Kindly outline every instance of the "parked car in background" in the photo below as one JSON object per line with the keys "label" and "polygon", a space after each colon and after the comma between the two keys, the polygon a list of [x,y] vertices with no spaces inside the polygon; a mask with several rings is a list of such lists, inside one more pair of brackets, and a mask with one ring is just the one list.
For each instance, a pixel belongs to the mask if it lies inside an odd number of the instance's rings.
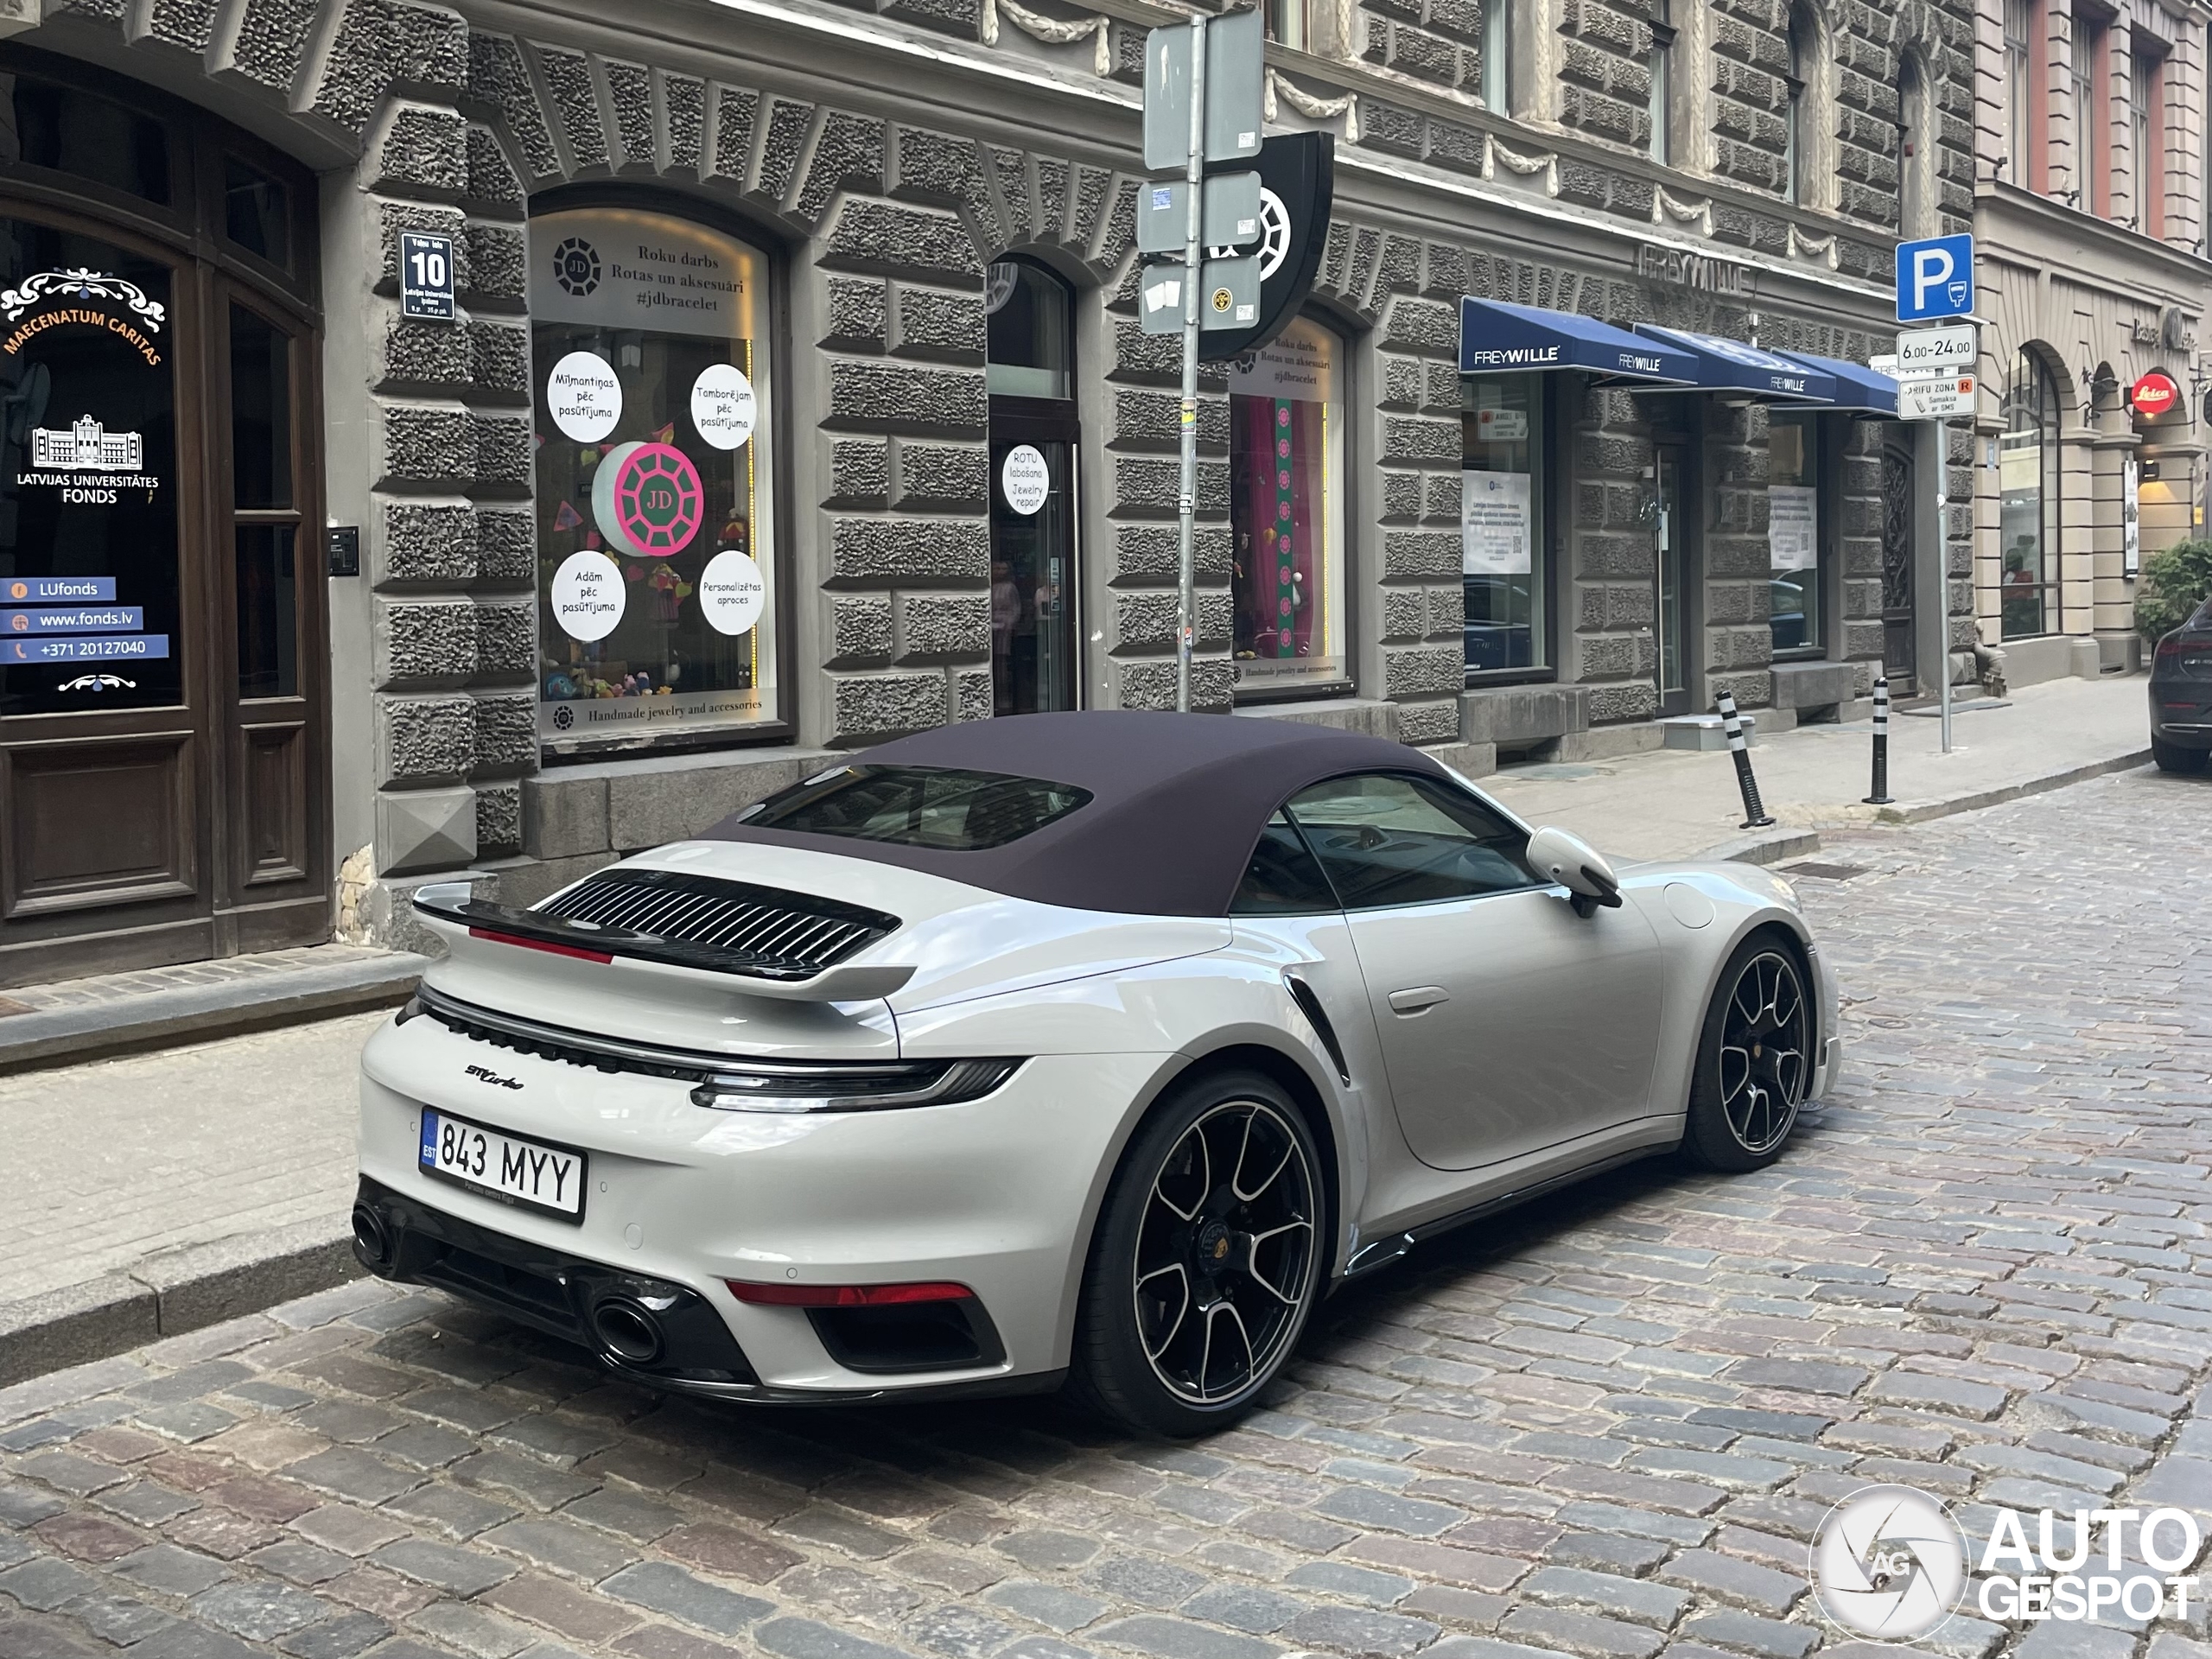
{"label": "parked car in background", "polygon": [[2212,599],[2207,599],[2180,628],[2163,637],[2156,645],[2148,689],[2153,759],[2159,769],[2171,772],[2202,772],[2212,760]]}

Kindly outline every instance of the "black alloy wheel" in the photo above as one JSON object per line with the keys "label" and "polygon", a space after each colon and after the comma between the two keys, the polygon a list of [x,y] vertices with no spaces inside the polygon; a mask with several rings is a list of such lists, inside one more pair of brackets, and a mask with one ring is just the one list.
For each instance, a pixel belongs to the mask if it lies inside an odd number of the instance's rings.
{"label": "black alloy wheel", "polygon": [[1271,1078],[1233,1071],[1203,1078],[1171,1096],[1137,1133],[1117,1174],[1095,1236],[1078,1322],[1072,1388],[1083,1403],[1128,1426],[1175,1437],[1227,1427],[1275,1375],[1294,1346],[1315,1300],[1325,1246],[1319,1154],[1302,1115]]}
{"label": "black alloy wheel", "polygon": [[1684,1145],[1697,1159],[1717,1170],[1742,1171],[1763,1167],[1778,1157],[1809,1090],[1815,1066],[1815,1020],[1803,969],[1794,952],[1770,939],[1754,938],[1738,949],[1723,974],[1705,1020],[1690,1097]]}

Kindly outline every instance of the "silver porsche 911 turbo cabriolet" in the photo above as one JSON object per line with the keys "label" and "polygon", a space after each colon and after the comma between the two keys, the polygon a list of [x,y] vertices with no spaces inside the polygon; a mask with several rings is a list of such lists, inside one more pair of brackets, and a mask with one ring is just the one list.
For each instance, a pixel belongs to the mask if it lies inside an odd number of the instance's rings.
{"label": "silver porsche 911 turbo cabriolet", "polygon": [[525,910],[486,901],[460,883],[421,888],[414,903],[448,952],[364,1052],[356,1250],[376,1274],[441,1287],[590,1348],[624,1378],[731,1401],[827,1402],[1055,1389],[1141,1430],[1186,1436],[1231,1421],[1284,1364],[1319,1297],[1424,1237],[1621,1161],[1678,1147],[1713,1168],[1748,1171],[1770,1162],[1839,1062],[1834,987],[1786,881],[1738,864],[1610,866],[1574,836],[1530,828],[1418,750],[1274,719],[1101,712],[993,719],[890,742],[741,811],[707,834],[606,868]]}

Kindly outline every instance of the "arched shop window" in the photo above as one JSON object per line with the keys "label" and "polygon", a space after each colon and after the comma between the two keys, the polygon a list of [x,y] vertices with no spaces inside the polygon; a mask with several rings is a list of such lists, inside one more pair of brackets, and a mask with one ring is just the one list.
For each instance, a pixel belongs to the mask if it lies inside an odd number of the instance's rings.
{"label": "arched shop window", "polygon": [[597,207],[543,213],[531,222],[538,575],[540,737],[555,752],[636,742],[660,729],[746,728],[779,720],[770,416],[773,405],[767,259],[757,248],[686,219],[652,213]]}
{"label": "arched shop window", "polygon": [[2057,626],[2058,550],[2055,524],[2059,499],[2058,396],[2049,371],[2034,353],[2023,350],[2016,361],[2012,386],[2005,400],[1999,457],[2001,584],[1999,600],[2001,636],[2007,639],[2054,632]]}
{"label": "arched shop window", "polygon": [[1346,679],[1344,588],[1344,426],[1342,346],[1336,334],[1313,321],[1298,318],[1269,344],[1230,365],[1233,656],[1239,695],[1309,690]]}

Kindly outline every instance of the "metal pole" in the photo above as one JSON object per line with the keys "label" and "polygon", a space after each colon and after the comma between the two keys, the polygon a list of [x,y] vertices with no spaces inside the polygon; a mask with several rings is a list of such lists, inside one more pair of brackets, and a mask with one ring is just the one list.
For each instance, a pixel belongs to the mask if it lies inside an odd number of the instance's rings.
{"label": "metal pole", "polygon": [[1195,630],[1194,553],[1197,400],[1199,327],[1198,289],[1202,269],[1203,195],[1206,66],[1206,14],[1199,13],[1190,19],[1192,32],[1191,117],[1186,170],[1188,200],[1184,268],[1184,319],[1179,437],[1179,596],[1177,653],[1177,711],[1190,712]]}
{"label": "metal pole", "polygon": [[1939,680],[1942,751],[1945,755],[1953,752],[1953,710],[1948,558],[1948,420],[1938,419],[1935,423],[1938,451],[1936,472],[1936,551],[1939,570],[1939,611],[1942,646]]}
{"label": "metal pole", "polygon": [[1873,728],[1872,792],[1864,799],[1866,804],[1884,804],[1891,803],[1888,783],[1888,753],[1890,702],[1889,684],[1885,676],[1878,676],[1873,687]]}
{"label": "metal pole", "polygon": [[1718,695],[1717,704],[1721,715],[1745,813],[1743,829],[1770,826],[1775,821],[1764,807],[1751,767],[1742,720],[1731,693],[1724,690]]}

